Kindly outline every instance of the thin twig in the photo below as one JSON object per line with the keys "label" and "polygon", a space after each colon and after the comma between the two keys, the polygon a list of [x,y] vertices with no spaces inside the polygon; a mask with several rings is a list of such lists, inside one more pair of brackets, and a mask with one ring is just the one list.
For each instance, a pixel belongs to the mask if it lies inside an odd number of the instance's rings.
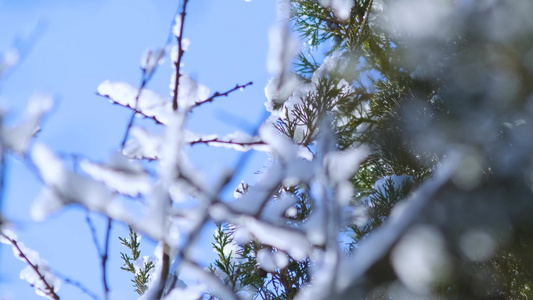
{"label": "thin twig", "polygon": [[1,226],[2,218],[2,213],[1,215],[3,205],[3,201],[5,189],[5,180],[6,168],[5,149],[0,149],[0,200],[0,224]]}
{"label": "thin twig", "polygon": [[107,281],[107,264],[108,254],[110,235],[112,222],[112,218],[108,217],[108,223],[106,231],[105,244],[103,253],[101,253],[102,269],[102,278],[105,297],[106,300],[110,299],[109,298],[109,289]]}
{"label": "thin twig", "polygon": [[90,212],[88,208],[85,208],[86,212],[86,217],[85,219],[87,223],[90,230],[93,241],[99,255],[103,254],[99,244],[95,227],[90,216]]}
{"label": "thin twig", "polygon": [[145,114],[142,110],[136,109],[133,107],[132,106],[123,104],[116,101],[107,95],[98,94],[98,92],[96,95],[109,99],[112,103],[113,104],[128,108],[130,109],[135,113],[144,117],[144,118],[151,119],[158,124],[164,124],[159,120],[158,120],[156,116],[149,116]]}
{"label": "thin twig", "polygon": [[98,300],[99,298],[95,293],[91,291],[80,282],[78,281],[73,280],[62,274],[56,271],[51,271],[53,274],[67,284],[71,285],[77,288],[83,293],[95,300]]}
{"label": "thin twig", "polygon": [[124,150],[125,144],[129,135],[129,133],[133,125],[135,117],[138,111],[138,104],[141,93],[146,84],[148,79],[150,78],[143,78],[137,94],[135,100],[135,106],[134,111],[131,116],[126,129],[123,139],[121,143],[121,150]]}
{"label": "thin twig", "polygon": [[40,280],[44,283],[46,290],[47,291],[41,291],[43,292],[49,297],[53,299],[58,300],[60,299],[58,295],[55,292],[52,286],[45,280],[44,276],[39,270],[38,266],[34,265],[28,258],[20,248],[18,245],[17,241],[8,237],[8,236],[3,233],[0,234],[6,239],[17,249],[19,253],[18,255],[25,260],[30,267],[38,274]]}
{"label": "thin twig", "polygon": [[18,61],[15,65],[2,65],[2,61],[0,61],[0,91],[2,87],[2,84],[21,63],[27,56],[37,42],[44,34],[48,27],[48,22],[44,22],[40,21],[34,28],[26,38],[20,39],[15,39],[15,41],[11,47],[11,51],[16,51],[17,55],[19,56]]}
{"label": "thin twig", "polygon": [[228,96],[231,93],[239,89],[243,89],[248,86],[253,84],[253,82],[249,82],[243,85],[238,85],[238,84],[233,88],[223,93],[216,92],[211,96],[208,98],[204,100],[200,101],[194,103],[193,107],[197,107],[203,104],[208,102],[212,102],[215,98],[224,96]]}
{"label": "thin twig", "polygon": [[178,48],[178,56],[177,60],[175,64],[176,72],[176,77],[174,89],[173,102],[173,109],[174,111],[178,110],[178,90],[180,78],[181,77],[180,68],[181,61],[184,51],[182,45],[182,40],[184,28],[186,12],[186,7],[188,3],[188,0],[184,0],[182,8],[180,15],[181,16],[180,33],[177,38]]}
{"label": "thin twig", "polygon": [[267,145],[266,143],[262,141],[244,142],[239,142],[228,140],[229,141],[221,140],[217,139],[219,138],[215,138],[211,139],[207,139],[205,140],[201,139],[189,142],[190,145],[202,144],[206,144],[207,145],[211,143],[217,143],[234,145],[243,146],[241,147],[250,146],[263,145]]}

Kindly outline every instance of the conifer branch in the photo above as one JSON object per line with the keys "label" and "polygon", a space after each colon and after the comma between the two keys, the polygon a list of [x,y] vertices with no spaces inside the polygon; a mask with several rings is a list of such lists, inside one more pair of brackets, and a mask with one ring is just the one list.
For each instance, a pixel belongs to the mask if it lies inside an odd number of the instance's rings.
{"label": "conifer branch", "polygon": [[147,284],[150,277],[150,272],[155,266],[152,261],[145,262],[142,269],[138,270],[137,271],[133,263],[138,260],[141,254],[140,247],[139,237],[137,233],[129,226],[129,239],[125,238],[119,237],[119,239],[124,246],[128,248],[131,252],[132,258],[126,254],[121,252],[121,257],[124,262],[124,266],[120,269],[133,273],[135,277],[131,280],[134,284],[133,286],[135,290],[139,295],[143,295],[148,288]]}

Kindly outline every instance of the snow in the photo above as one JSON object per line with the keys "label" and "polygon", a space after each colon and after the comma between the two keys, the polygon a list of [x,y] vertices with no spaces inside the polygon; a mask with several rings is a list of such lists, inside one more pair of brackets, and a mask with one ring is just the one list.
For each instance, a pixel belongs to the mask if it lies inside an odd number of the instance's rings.
{"label": "snow", "polygon": [[56,211],[64,205],[71,204],[79,204],[91,210],[103,213],[111,217],[129,224],[133,223],[126,211],[114,198],[109,189],[103,184],[92,179],[70,171],[65,168],[57,156],[43,144],[36,144],[31,154],[34,162],[44,183],[46,186],[41,193],[34,201],[30,209],[32,217],[37,221],[42,221],[52,213]]}
{"label": "snow", "polygon": [[337,184],[335,192],[335,197],[337,201],[338,204],[342,206],[349,205],[353,198],[354,192],[355,191],[353,186],[350,181],[345,181]]}
{"label": "snow", "polygon": [[[155,120],[160,123],[166,124],[171,116],[172,110],[171,101],[162,95],[153,91],[148,89],[144,89],[139,93],[139,88],[131,85],[125,82],[113,82],[106,80],[98,86],[97,91],[100,95],[108,98],[113,102],[120,105],[134,109],[136,108],[138,112],[147,117]],[[136,101],[138,94],[138,102]]]}
{"label": "snow", "polygon": [[144,217],[135,224],[140,228],[142,228],[145,233],[156,240],[166,241],[169,233],[171,221],[169,217],[171,200],[170,201],[170,196],[166,187],[163,183],[159,182],[154,187],[151,194],[148,196],[147,205],[145,209]]}
{"label": "snow", "polygon": [[54,193],[54,191],[46,187],[41,190],[41,191],[37,197],[34,201],[30,208],[30,215],[34,221],[41,222],[45,220],[48,216],[60,210],[65,204],[59,196]]}
{"label": "snow", "polygon": [[472,261],[477,262],[484,262],[491,258],[497,248],[497,242],[495,239],[495,237],[488,232],[484,230],[476,229],[471,229],[464,233],[460,238],[460,250],[466,257]]}
{"label": "snow", "polygon": [[177,14],[174,21],[174,24],[172,28],[172,33],[178,38],[180,37],[180,33],[182,25],[182,16],[179,14]]}
{"label": "snow", "polygon": [[453,10],[453,2],[445,1],[406,0],[400,1],[392,2],[389,8],[387,9],[390,27],[388,29],[392,32],[396,32],[400,34],[405,34],[417,38],[429,38],[444,37],[448,36],[449,31],[454,22],[451,17]]}
{"label": "snow", "polygon": [[334,183],[338,183],[344,181],[349,180],[358,169],[360,164],[370,153],[370,148],[363,146],[355,148],[351,148],[343,151],[336,151],[328,153],[324,159],[323,164],[325,169],[328,174],[330,180]]}
{"label": "snow", "polygon": [[411,290],[419,294],[428,294],[435,283],[440,282],[444,282],[451,272],[450,257],[446,250],[444,238],[436,229],[428,226],[417,226],[407,232],[393,249],[391,255],[391,260],[392,266],[402,283]]}
{"label": "snow", "polygon": [[374,230],[373,234],[361,242],[357,250],[353,256],[343,258],[339,265],[337,288],[340,291],[346,290],[351,285],[356,283],[364,277],[366,272],[386,254],[402,237],[405,233],[414,223],[420,213],[430,202],[433,196],[441,186],[449,180],[459,165],[461,158],[461,154],[456,152],[450,152],[442,162],[435,172],[434,177],[422,184],[416,192],[412,194],[406,202],[406,207],[401,214],[397,214],[396,218],[391,218],[379,228]]}
{"label": "snow", "polygon": [[343,21],[349,20],[350,16],[350,11],[354,4],[354,0],[319,0],[320,4],[325,7],[331,7],[333,10],[336,17]]}
{"label": "snow", "polygon": [[[221,147],[231,149],[238,151],[247,151],[252,150],[270,152],[270,147],[261,141],[261,137],[254,137],[242,132],[235,132],[224,136],[212,135],[201,135],[185,130],[180,133],[183,143],[192,145],[197,144],[203,144],[216,147]],[[132,138],[127,141],[123,151],[124,155],[132,159],[143,159],[156,160],[161,158],[162,145],[165,143],[165,134],[153,133],[143,128],[134,126],[129,133]]]}
{"label": "snow", "polygon": [[262,219],[269,222],[274,224],[277,223],[281,224],[285,221],[283,218],[287,210],[295,205],[297,201],[296,197],[289,195],[282,195],[281,197],[270,200],[265,207],[261,215]]}
{"label": "snow", "polygon": [[257,254],[257,260],[261,268],[268,272],[273,272],[278,269],[282,269],[286,267],[289,261],[287,256],[285,253],[278,251],[271,253],[271,251],[267,249],[260,249]]}
{"label": "snow", "polygon": [[52,186],[60,186],[68,180],[67,172],[59,158],[50,150],[42,144],[36,144],[34,148],[32,153],[34,162],[38,168],[40,172],[42,178],[45,184]]}
{"label": "snow", "polygon": [[374,190],[379,191],[384,190],[390,180],[395,190],[401,190],[402,187],[405,182],[414,182],[414,180],[412,176],[406,175],[390,175],[379,179],[375,182],[374,186]]}
{"label": "snow", "polygon": [[246,184],[242,181],[241,182],[238,186],[234,191],[234,198],[236,199],[240,199],[244,194],[249,186],[250,185]]}
{"label": "snow", "polygon": [[128,140],[123,150],[124,155],[130,158],[135,159],[144,159],[155,160],[159,158],[161,154],[161,149],[163,134],[157,134],[150,132],[145,129],[140,127],[134,126],[130,131],[130,135],[133,139]]}
{"label": "snow", "polygon": [[82,160],[80,164],[82,170],[88,174],[94,179],[103,183],[113,190],[126,195],[135,197],[141,194],[145,194],[149,192],[151,187],[147,172],[140,164],[129,160],[122,154],[118,152],[113,155],[111,161],[107,164],[100,164],[92,162],[88,160]]}
{"label": "snow", "polygon": [[[304,225],[304,229],[306,230],[306,234],[309,241],[315,245],[324,245],[326,241],[326,235],[324,215],[323,211],[316,211],[308,217],[307,221]],[[322,206],[320,209],[324,209]]]}
{"label": "snow", "polygon": [[207,286],[204,284],[196,284],[198,285],[187,286],[189,287],[177,288],[173,289],[164,299],[165,300],[196,300],[201,298],[204,293],[207,289]]}
{"label": "snow", "polygon": [[298,211],[296,207],[290,207],[286,210],[285,215],[289,217],[294,217],[296,216]]}
{"label": "snow", "polygon": [[260,137],[253,137],[245,133],[239,131],[220,137],[213,135],[204,137],[200,136],[195,136],[189,133],[189,137],[186,142],[193,144],[201,142],[206,144],[210,146],[221,147],[232,149],[238,151],[246,151],[250,150],[263,151],[270,152],[270,147],[262,142]]}
{"label": "snow", "polygon": [[182,41],[182,50],[184,51],[188,51],[189,47],[191,43],[190,39],[186,38],[183,38]]}
{"label": "snow", "polygon": [[[152,258],[148,256],[142,256],[144,257],[140,257],[135,261],[133,263],[135,269],[135,273],[138,274],[145,270],[145,266],[151,262],[155,264],[156,263],[153,258]],[[149,272],[150,276],[154,271],[154,268],[152,268]]]}
{"label": "snow", "polygon": [[300,47],[298,41],[290,35],[289,30],[287,26],[277,26],[270,29],[268,37],[269,41],[269,48],[267,58],[267,71],[274,77],[282,76],[287,72],[294,57]]}
{"label": "snow", "polygon": [[[339,51],[336,51],[324,59],[324,62],[320,66],[313,74],[312,80],[315,82],[320,78],[330,77],[329,76],[332,72],[342,74],[348,65],[349,59],[348,57],[343,56],[343,52]],[[343,79],[338,82],[343,85],[347,85],[347,88],[351,86]]]}
{"label": "snow", "polygon": [[140,66],[143,70],[144,78],[147,79],[151,77],[159,65],[163,64],[166,53],[165,48],[160,48],[158,49],[149,49],[144,52],[141,58]]}
{"label": "snow", "polygon": [[243,226],[256,238],[263,243],[285,251],[296,260],[302,260],[308,255],[311,250],[311,246],[304,233],[297,229],[274,226],[251,217],[242,217],[237,225]]}
{"label": "snow", "polygon": [[294,74],[290,73],[283,77],[282,81],[280,77],[271,78],[265,88],[265,95],[267,99],[265,103],[266,110],[271,113],[274,113],[274,107],[283,104],[303,83]]}
{"label": "snow", "polygon": [[283,178],[283,171],[280,165],[276,163],[269,168],[267,170],[260,179],[257,185],[249,189],[242,197],[238,198],[234,201],[228,203],[228,206],[238,213],[253,215],[257,214],[259,210],[269,199],[272,193],[277,190]]}
{"label": "snow", "polygon": [[[18,240],[18,238],[17,234],[13,231],[9,229],[4,229],[6,228],[2,229],[0,236],[0,243],[11,245],[11,243],[8,239],[14,240]],[[4,237],[5,236],[7,237]]]}
{"label": "snow", "polygon": [[195,276],[199,281],[205,283],[209,288],[209,292],[215,296],[220,299],[228,300],[231,299],[235,300],[239,299],[229,288],[225,286],[219,278],[208,270],[206,270],[186,260],[182,262],[182,267],[187,269],[190,272],[191,276]]}
{"label": "snow", "polygon": [[39,130],[39,126],[45,114],[51,110],[53,106],[53,100],[51,96],[46,94],[35,94],[30,99],[26,111],[25,121],[12,127],[2,127],[2,138],[5,144],[15,152],[21,154],[25,154],[31,140]]}
{"label": "snow", "polygon": [[[194,103],[207,99],[210,95],[210,91],[208,87],[204,85],[197,83],[193,78],[186,74],[181,74],[180,79],[178,90],[178,107],[183,111],[187,111],[196,104]],[[175,87],[176,79],[176,75],[173,71],[171,78],[169,86],[170,90],[170,95],[173,96]],[[175,67],[173,63],[174,69]]]}
{"label": "snow", "polygon": [[266,143],[271,146],[271,152],[276,155],[277,155],[286,162],[292,162],[298,160],[297,155],[298,150],[298,146],[293,143],[285,137],[274,127],[267,123],[260,128],[259,133],[260,138]]}
{"label": "snow", "polygon": [[3,63],[8,65],[6,66],[10,67],[16,65],[20,60],[20,54],[18,50],[14,48],[9,48],[5,53],[3,59]]}

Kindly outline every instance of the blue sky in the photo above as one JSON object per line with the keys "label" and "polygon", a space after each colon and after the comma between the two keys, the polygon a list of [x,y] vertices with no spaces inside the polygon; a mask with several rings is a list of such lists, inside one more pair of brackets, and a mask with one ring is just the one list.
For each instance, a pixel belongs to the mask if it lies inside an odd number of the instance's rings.
{"label": "blue sky", "polygon": [[[53,94],[57,102],[54,110],[46,120],[38,139],[57,152],[82,154],[97,161],[105,161],[119,146],[130,112],[95,94],[97,85],[106,79],[125,81],[136,85],[140,80],[139,60],[146,48],[162,46],[165,41],[178,4],[177,0],[77,0],[0,0],[0,53],[9,48],[15,40],[29,35],[40,24],[46,24],[39,38],[22,63],[0,85],[0,104],[11,111],[7,121],[16,120],[23,110],[28,99],[34,92],[48,92]],[[264,112],[264,88],[269,78],[265,65],[268,29],[275,21],[275,2],[263,0],[190,0],[184,35],[192,41],[188,51],[185,55],[183,71],[214,91],[224,92],[238,84],[254,81],[254,85],[196,110],[189,123],[189,129],[201,133],[225,134],[238,130],[249,130],[243,123],[257,125]],[[81,282],[101,296],[100,262],[84,219],[86,214],[79,208],[69,208],[55,215],[45,223],[34,223],[29,216],[29,206],[41,189],[39,181],[20,159],[10,159],[8,184],[2,209],[4,214],[13,221],[20,240],[37,251],[56,270]],[[0,299],[41,299],[26,282],[20,280],[17,275],[25,265],[13,257],[11,248],[0,243]],[[129,274],[119,269],[121,262],[118,254],[123,249],[116,236],[125,236],[126,227],[115,223],[110,251],[109,272],[112,299],[134,299]],[[213,180],[223,167],[232,166],[239,154],[227,149],[196,146],[189,150],[192,162]],[[159,69],[148,87],[167,95],[171,69],[167,60],[166,64]],[[75,288],[64,284],[58,294],[65,299],[90,299]],[[261,168],[266,156],[262,154],[256,156],[242,175],[253,181],[253,172]],[[102,243],[104,218],[95,216]],[[198,248],[199,255],[209,256],[212,252],[210,247]],[[148,241],[144,255],[152,253]]]}

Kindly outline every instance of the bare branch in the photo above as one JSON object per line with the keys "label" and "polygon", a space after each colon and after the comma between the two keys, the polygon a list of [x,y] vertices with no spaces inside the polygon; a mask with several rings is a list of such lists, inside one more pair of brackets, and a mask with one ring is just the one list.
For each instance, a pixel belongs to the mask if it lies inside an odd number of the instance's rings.
{"label": "bare branch", "polygon": [[134,111],[131,116],[126,129],[123,139],[121,143],[121,150],[123,150],[126,142],[129,135],[129,131],[130,131],[133,125],[135,117],[138,112],[138,105],[139,99],[143,89],[145,86],[149,78],[143,78],[141,85],[135,99],[135,108],[133,108]]}
{"label": "bare branch", "polygon": [[104,97],[110,100],[112,103],[113,104],[128,108],[134,111],[132,112],[134,113],[143,116],[144,118],[151,119],[158,124],[164,124],[154,116],[150,116],[146,115],[143,111],[130,106],[131,105],[125,105],[117,102],[107,95],[97,94],[99,96]]}
{"label": "bare branch", "polygon": [[107,281],[107,264],[109,245],[110,235],[112,224],[112,220],[109,216],[108,219],[108,223],[106,231],[105,244],[103,253],[101,253],[102,274],[102,278],[105,297],[106,300],[109,299],[109,289]]}
{"label": "bare branch", "polygon": [[160,276],[159,284],[156,295],[156,299],[162,299],[164,295],[163,294],[168,275],[169,275],[170,263],[170,259],[169,255],[170,247],[165,243],[162,248],[163,253],[162,254],[162,266]]}
{"label": "bare branch", "polygon": [[178,108],[178,90],[180,78],[181,77],[180,68],[181,60],[184,53],[182,42],[184,26],[185,23],[186,9],[189,0],[184,0],[182,8],[180,15],[181,16],[180,33],[177,38],[178,48],[178,56],[177,60],[175,64],[176,72],[176,79],[174,88],[173,103],[173,109],[175,112]]}
{"label": "bare branch", "polygon": [[88,208],[85,208],[86,212],[86,217],[85,219],[89,227],[93,241],[99,255],[101,255],[102,251],[100,248],[98,241],[98,240],[95,227],[90,216],[90,212]]}

